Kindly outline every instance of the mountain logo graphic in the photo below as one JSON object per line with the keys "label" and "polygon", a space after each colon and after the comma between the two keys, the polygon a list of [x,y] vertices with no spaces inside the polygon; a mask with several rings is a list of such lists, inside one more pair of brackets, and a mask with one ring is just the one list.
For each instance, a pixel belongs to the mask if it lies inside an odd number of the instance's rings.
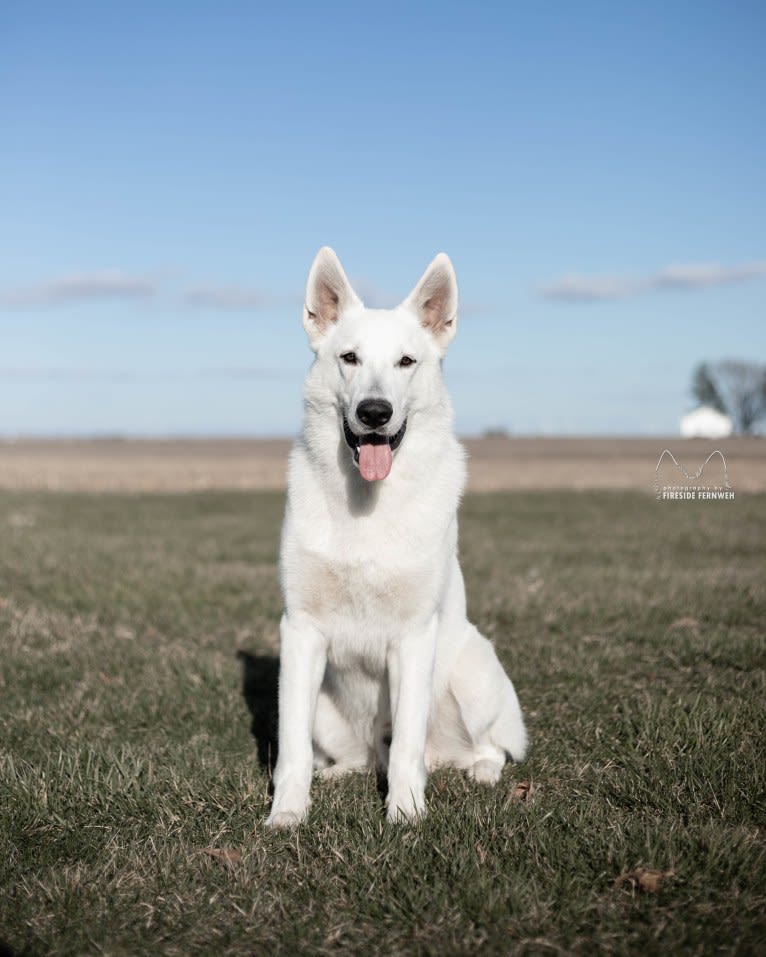
{"label": "mountain logo graphic", "polygon": [[[720,450],[715,450],[709,454],[700,467],[693,473],[689,472],[675,457],[669,449],[664,449],[660,456],[655,469],[654,489],[658,500],[664,498],[660,481],[660,469],[664,462],[667,468],[672,466],[678,475],[677,479],[686,491],[693,491],[697,489],[731,491],[732,487],[729,479],[728,470],[725,458]],[[723,471],[723,484],[719,483],[713,486],[703,486],[698,484],[703,478],[705,471],[712,459],[720,460]],[[718,466],[718,460],[714,465]],[[664,487],[668,488],[667,482]]]}

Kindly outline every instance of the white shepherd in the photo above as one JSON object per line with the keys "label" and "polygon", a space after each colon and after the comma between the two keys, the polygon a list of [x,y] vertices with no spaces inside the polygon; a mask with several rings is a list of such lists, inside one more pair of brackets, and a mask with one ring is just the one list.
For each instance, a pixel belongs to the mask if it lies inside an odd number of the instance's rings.
{"label": "white shepherd", "polygon": [[316,356],[305,383],[305,425],[290,458],[287,506],[281,544],[281,579],[286,609],[281,624],[278,757],[269,825],[279,827],[296,825],[307,815],[312,769],[327,777],[378,766],[388,769],[387,815],[391,820],[412,819],[423,813],[427,769],[446,764],[467,770],[477,781],[496,784],[506,759],[523,759],[527,737],[516,694],[490,643],[467,621],[464,585],[457,557],[457,507],[465,482],[465,455],[454,434],[452,409],[441,375],[441,361],[456,331],[458,291],[453,267],[447,255],[437,255],[409,297],[394,310],[366,309],[352,288],[333,250],[321,249],[308,276],[303,323]]}

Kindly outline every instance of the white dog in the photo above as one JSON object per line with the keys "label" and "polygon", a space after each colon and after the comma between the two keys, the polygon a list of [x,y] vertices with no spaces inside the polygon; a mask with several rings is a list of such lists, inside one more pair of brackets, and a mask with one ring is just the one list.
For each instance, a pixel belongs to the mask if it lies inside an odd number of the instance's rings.
{"label": "white dog", "polygon": [[388,774],[387,814],[390,820],[412,819],[423,813],[427,769],[444,764],[467,770],[476,781],[496,784],[507,757],[521,761],[526,751],[526,733],[516,693],[488,641],[467,621],[464,585],[457,557],[457,508],[465,480],[464,453],[453,433],[451,405],[441,375],[441,361],[457,327],[457,282],[449,257],[438,254],[408,298],[394,310],[366,309],[352,288],[334,251],[324,247],[311,265],[302,320],[316,357],[305,382],[305,425],[290,458],[287,506],[281,545],[281,578],[286,608],[281,623],[278,753],[269,826],[297,825],[307,814],[312,768],[325,777],[382,765]]}

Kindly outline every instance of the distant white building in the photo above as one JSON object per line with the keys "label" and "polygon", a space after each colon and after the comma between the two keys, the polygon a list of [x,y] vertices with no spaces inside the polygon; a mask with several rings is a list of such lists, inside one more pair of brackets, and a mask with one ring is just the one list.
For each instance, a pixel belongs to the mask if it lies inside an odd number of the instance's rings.
{"label": "distant white building", "polygon": [[733,424],[731,419],[726,415],[709,406],[702,406],[681,417],[680,426],[681,436],[685,438],[698,438],[715,439],[729,437],[733,431]]}

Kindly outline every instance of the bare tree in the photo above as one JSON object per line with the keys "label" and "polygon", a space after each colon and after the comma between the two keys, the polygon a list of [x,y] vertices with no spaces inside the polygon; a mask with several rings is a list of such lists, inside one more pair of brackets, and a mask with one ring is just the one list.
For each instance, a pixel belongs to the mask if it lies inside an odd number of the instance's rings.
{"label": "bare tree", "polygon": [[711,363],[703,362],[696,367],[693,374],[691,388],[693,396],[702,404],[707,405],[727,414],[731,418],[736,430],[743,434],[750,434],[758,422],[766,416],[766,365],[742,360],[730,359]]}
{"label": "bare tree", "polygon": [[692,377],[691,391],[693,396],[701,405],[709,407],[725,414],[724,402],[718,391],[709,363],[703,362],[695,367]]}

